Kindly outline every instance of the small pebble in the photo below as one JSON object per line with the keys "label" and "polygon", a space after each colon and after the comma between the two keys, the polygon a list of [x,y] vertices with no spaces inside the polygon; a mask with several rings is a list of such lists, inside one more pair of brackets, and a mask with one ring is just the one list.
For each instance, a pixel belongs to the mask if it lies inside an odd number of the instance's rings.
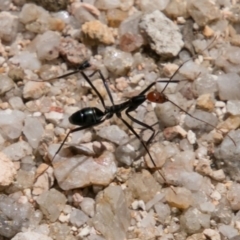
{"label": "small pebble", "polygon": [[178,188],[180,187],[172,189],[170,188],[169,188],[166,193],[166,200],[169,204],[170,206],[175,207],[181,209],[186,209],[191,205],[192,201],[192,196],[190,191],[184,188]]}
{"label": "small pebble", "polygon": [[130,69],[133,63],[133,59],[131,54],[116,49],[112,47],[108,47],[105,52],[103,62],[104,60],[104,64],[108,70],[116,76],[126,75]]}
{"label": "small pebble", "polygon": [[187,138],[190,144],[195,144],[196,142],[196,134],[190,130],[187,132]]}
{"label": "small pebble", "polygon": [[79,233],[79,236],[83,238],[84,237],[88,236],[90,234],[90,230],[89,227],[85,227],[82,229],[81,230]]}
{"label": "small pebble", "polygon": [[58,218],[59,221],[63,223],[65,222],[68,223],[70,218],[70,215],[68,215],[70,214],[66,215],[62,213],[61,213],[59,217]]}
{"label": "small pebble", "polygon": [[78,209],[74,208],[71,213],[70,216],[70,220],[69,218],[70,223],[79,228],[80,227],[88,220],[88,216],[82,211]]}
{"label": "small pebble", "polygon": [[[141,22],[139,26],[147,35],[151,40],[151,42],[150,46],[156,53],[160,55],[171,56],[176,56],[179,52],[183,46],[182,36],[181,35],[177,26],[168,18],[162,13],[158,10],[155,10],[154,12],[147,14],[143,17]],[[169,36],[169,39],[167,40],[167,36]]]}
{"label": "small pebble", "polygon": [[18,17],[8,12],[2,11],[0,13],[0,39],[3,41],[10,42],[10,43],[14,41],[17,35],[18,27]]}
{"label": "small pebble", "polygon": [[115,40],[113,35],[109,28],[105,25],[100,22],[101,21],[95,20],[94,21],[90,21],[83,24],[82,29],[82,39],[86,44],[93,45],[97,45],[98,43],[102,43],[108,45],[109,45],[113,44]]}
{"label": "small pebble", "polygon": [[89,216],[89,217],[93,217],[95,213],[95,201],[91,198],[85,198],[81,201],[80,206],[83,212]]}
{"label": "small pebble", "polygon": [[50,220],[50,222],[55,222],[58,218],[66,202],[67,201],[65,196],[61,193],[58,191],[54,189],[50,189],[49,191],[43,192],[38,198],[37,196],[36,202],[38,203],[40,210],[44,213],[46,218]]}
{"label": "small pebble", "polygon": [[1,168],[0,169],[0,186],[6,186],[10,185],[13,181],[16,174],[17,173],[11,160],[5,154],[1,152],[0,155]]}

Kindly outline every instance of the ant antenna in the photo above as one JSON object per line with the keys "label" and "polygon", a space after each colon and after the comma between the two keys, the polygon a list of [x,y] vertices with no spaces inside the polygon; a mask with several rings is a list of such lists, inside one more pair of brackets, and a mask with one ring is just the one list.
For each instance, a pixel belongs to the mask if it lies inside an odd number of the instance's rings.
{"label": "ant antenna", "polygon": [[[176,71],[174,73],[169,80],[169,81],[164,87],[162,91],[163,93],[169,84],[173,79],[176,75],[182,66],[189,61],[193,59],[197,56],[196,52],[192,57],[180,64]],[[212,44],[214,43],[217,38],[217,36],[215,36],[213,40],[207,47],[202,50],[202,52],[203,52],[208,49],[209,49]]]}
{"label": "ant antenna", "polygon": [[[161,92],[162,93],[157,92],[156,90],[148,93],[147,95],[147,99],[151,102],[159,103],[163,103],[167,101],[171,102],[173,105],[177,107],[186,114],[194,119],[204,123],[207,124],[223,134],[226,134],[221,129],[217,128],[213,125],[204,120],[203,120],[192,115],[182,108],[172,101],[165,95],[163,93],[170,82],[174,82],[173,77],[174,79],[174,77],[182,66],[187,62],[194,58],[196,55],[195,53],[192,57],[185,61],[181,64],[180,65],[171,77]],[[144,94],[157,82],[151,84],[140,94]],[[207,49],[214,43],[217,38],[217,35],[213,40],[203,51],[204,51]],[[236,147],[236,144],[232,137],[227,133],[226,136],[229,137]],[[198,75],[199,76],[201,73],[198,74]],[[161,81],[156,81],[159,82]]]}

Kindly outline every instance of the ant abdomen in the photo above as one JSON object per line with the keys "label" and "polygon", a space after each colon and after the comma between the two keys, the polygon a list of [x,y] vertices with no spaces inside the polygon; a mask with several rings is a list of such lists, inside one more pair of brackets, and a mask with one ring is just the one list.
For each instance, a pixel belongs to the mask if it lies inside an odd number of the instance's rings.
{"label": "ant abdomen", "polygon": [[72,114],[69,118],[69,122],[74,125],[84,126],[87,125],[92,125],[98,123],[102,118],[106,114],[99,109],[94,107],[93,108],[89,107],[87,107]]}

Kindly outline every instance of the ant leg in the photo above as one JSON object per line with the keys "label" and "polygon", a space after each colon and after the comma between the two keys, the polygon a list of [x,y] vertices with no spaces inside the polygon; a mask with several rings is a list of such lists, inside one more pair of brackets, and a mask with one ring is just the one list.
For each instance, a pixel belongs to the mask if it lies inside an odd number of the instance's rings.
{"label": "ant leg", "polygon": [[[168,86],[170,80],[172,84],[173,83],[179,83],[181,81],[185,81],[183,80],[171,80],[171,78],[168,80],[161,80],[154,82],[150,84],[141,92],[140,93],[139,95],[143,95],[151,88],[155,85],[157,84],[155,83],[167,83]],[[165,87],[164,88],[165,90]]]}
{"label": "ant leg", "polygon": [[98,96],[105,110],[106,110],[106,108],[103,98],[99,92],[93,84],[89,78],[83,71],[84,70],[89,67],[91,66],[89,62],[88,61],[84,61],[79,67],[78,70],[68,73],[64,75],[62,75],[56,78],[51,79],[49,80],[57,79],[69,76],[73,74],[75,74],[79,72],[80,72],[83,77],[88,83],[92,88]]}
{"label": "ant leg", "polygon": [[[57,79],[64,78],[69,76],[80,72],[83,77],[89,84],[93,89],[98,96],[105,110],[106,108],[103,98],[99,92],[96,88],[92,83],[88,77],[83,71],[84,70],[87,68],[91,66],[89,62],[88,61],[84,61],[79,67],[78,70],[73,71],[69,73],[67,73],[63,75],[46,80],[47,81],[55,80]],[[109,89],[106,90],[109,91]]]}
{"label": "ant leg", "polygon": [[[151,160],[155,168],[157,168],[157,166],[152,157],[150,153],[146,144],[140,137],[129,123],[123,119],[121,113],[117,113],[117,117],[121,119],[122,121],[138,139],[141,143],[145,149]],[[152,127],[146,124],[141,122],[134,118],[129,114],[128,110],[127,109],[126,113],[129,118],[135,122],[153,131],[152,135],[151,136],[148,140],[147,143],[153,138],[155,131]],[[159,173],[165,182],[167,182],[166,179],[160,171],[158,170]]]}
{"label": "ant leg", "polygon": [[[148,140],[147,141],[146,145],[148,145],[151,141],[153,138],[155,134],[155,131],[152,126],[146,124],[132,117],[132,116],[128,113],[132,111],[126,110],[126,115],[134,122],[146,128],[147,129],[148,129],[152,131],[152,133]],[[155,122],[155,124],[153,126],[157,124]]]}
{"label": "ant leg", "polygon": [[[91,66],[89,62],[88,61],[84,61],[84,62],[80,64],[79,68],[76,70],[65,74],[60,76],[51,78],[46,80],[44,80],[44,82],[46,81],[50,81],[62,78],[64,78],[77,73],[82,71]],[[33,81],[35,80],[30,80]],[[37,82],[39,82],[38,80]]]}
{"label": "ant leg", "polygon": [[[117,117],[122,120],[122,121],[130,130],[133,134],[137,137],[144,147],[146,151],[149,155],[151,159],[152,159],[152,158],[145,143],[144,142],[133,128],[129,123],[122,118],[121,113],[117,113]],[[153,163],[155,167],[157,167],[155,163]],[[150,129],[151,129],[151,128],[149,125]],[[153,128],[152,130],[154,131]]]}
{"label": "ant leg", "polygon": [[56,156],[60,151],[65,143],[70,134],[75,132],[79,131],[92,127],[101,123],[105,120],[105,119],[96,124],[86,125],[82,127],[80,127],[73,129],[68,132],[60,146],[54,155],[52,159],[52,162]]}
{"label": "ant leg", "polygon": [[77,73],[79,72],[79,70],[75,70],[75,71],[70,72],[60,76],[51,78],[46,80],[40,81],[36,80],[32,80],[30,81],[39,82],[45,82],[52,81],[58,79],[64,78]]}
{"label": "ant leg", "polygon": [[[147,142],[147,146],[149,144],[155,135],[155,129],[154,131],[153,127],[155,125],[159,123],[157,121],[156,123],[151,126],[139,121],[131,116],[129,113],[130,112],[128,108],[126,111],[126,115],[133,121],[153,131],[152,135],[150,137]],[[135,135],[140,141],[144,147],[151,160],[151,161],[156,168],[157,168],[157,167],[148,149],[146,145],[139,136],[134,130],[127,122],[124,124],[128,124],[127,126],[130,126],[129,128]],[[168,184],[166,179],[163,174],[164,173],[161,173],[159,169],[157,169],[157,170],[159,174],[162,178],[166,184]],[[175,194],[176,194],[176,192],[172,186],[170,186],[170,187]],[[123,122],[124,122],[124,119],[121,118]]]}
{"label": "ant leg", "polygon": [[93,84],[87,75],[82,71],[80,71],[81,74],[84,78],[89,84],[93,89],[98,96],[105,110],[106,110],[106,106],[104,102],[104,100],[100,93],[99,92]]}
{"label": "ant leg", "polygon": [[[171,102],[173,105],[177,107],[186,114],[194,119],[195,119],[208,125],[214,128],[223,133],[225,133],[220,129],[216,128],[215,126],[208,122],[202,119],[195,117],[182,108],[172,101],[167,98],[167,101]],[[231,140],[234,144],[236,147],[236,144],[232,137],[227,133],[227,135]]]}
{"label": "ant leg", "polygon": [[100,70],[96,70],[91,74],[88,76],[91,77],[95,75],[97,73],[99,74],[102,81],[106,90],[110,100],[112,104],[113,105],[114,105],[114,101],[111,93],[105,78],[104,77],[101,71]]}
{"label": "ant leg", "polygon": [[[176,76],[176,75],[181,67],[186,63],[191,60],[197,55],[195,53],[193,56],[179,65],[177,69],[174,73],[169,80],[168,82],[167,80],[167,84],[166,84],[161,92],[162,93],[163,93],[169,84],[171,82],[175,82],[175,80],[173,80],[174,76]],[[157,82],[155,82],[153,83],[152,83],[144,90],[139,94],[144,94]],[[216,39],[216,37],[214,37],[213,41],[204,49],[202,50],[204,51],[209,48]],[[156,81],[158,82],[160,81]]]}
{"label": "ant leg", "polygon": [[[91,74],[88,76],[90,77],[94,76],[97,73],[99,73],[101,79],[104,85],[109,97],[111,102],[113,106],[115,105],[114,102],[112,95],[110,91],[107,83],[106,80],[102,74],[100,70],[97,70],[95,71]],[[147,88],[142,91],[139,95],[143,95],[153,86],[158,82],[160,82],[164,83],[164,82],[168,84],[170,80],[159,80],[159,81],[151,83]],[[174,83],[178,83],[180,81],[178,80],[173,80],[170,82]]]}

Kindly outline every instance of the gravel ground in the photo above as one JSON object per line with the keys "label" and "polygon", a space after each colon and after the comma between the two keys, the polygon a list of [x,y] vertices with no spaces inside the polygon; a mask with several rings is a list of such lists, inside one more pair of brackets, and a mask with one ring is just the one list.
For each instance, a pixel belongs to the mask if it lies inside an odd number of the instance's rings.
{"label": "gravel ground", "polygon": [[[27,240],[81,240],[145,240],[150,239],[167,240],[227,239],[236,240],[240,239],[240,132],[240,67],[240,2],[227,0],[180,1],[176,0],[87,0],[51,1],[0,0],[0,96],[0,239]],[[69,132],[79,126],[72,125],[69,121],[80,120],[82,112],[89,113],[89,108],[94,109],[99,118],[113,105],[103,82],[107,84],[115,105],[128,101],[152,84],[141,104],[137,108],[129,104],[131,119],[123,110],[121,117],[107,115],[100,119],[98,125],[77,131],[66,137]],[[133,131],[146,143],[152,134],[152,128],[156,132],[148,147],[148,153]],[[81,64],[87,61],[91,65],[80,72]],[[89,123],[90,117],[82,118],[83,125]],[[65,144],[57,154],[60,144],[66,140]],[[64,77],[57,77],[71,72],[76,72]],[[107,107],[103,106],[99,93]],[[90,85],[95,85],[97,92]],[[139,125],[134,119],[144,124]]]}

